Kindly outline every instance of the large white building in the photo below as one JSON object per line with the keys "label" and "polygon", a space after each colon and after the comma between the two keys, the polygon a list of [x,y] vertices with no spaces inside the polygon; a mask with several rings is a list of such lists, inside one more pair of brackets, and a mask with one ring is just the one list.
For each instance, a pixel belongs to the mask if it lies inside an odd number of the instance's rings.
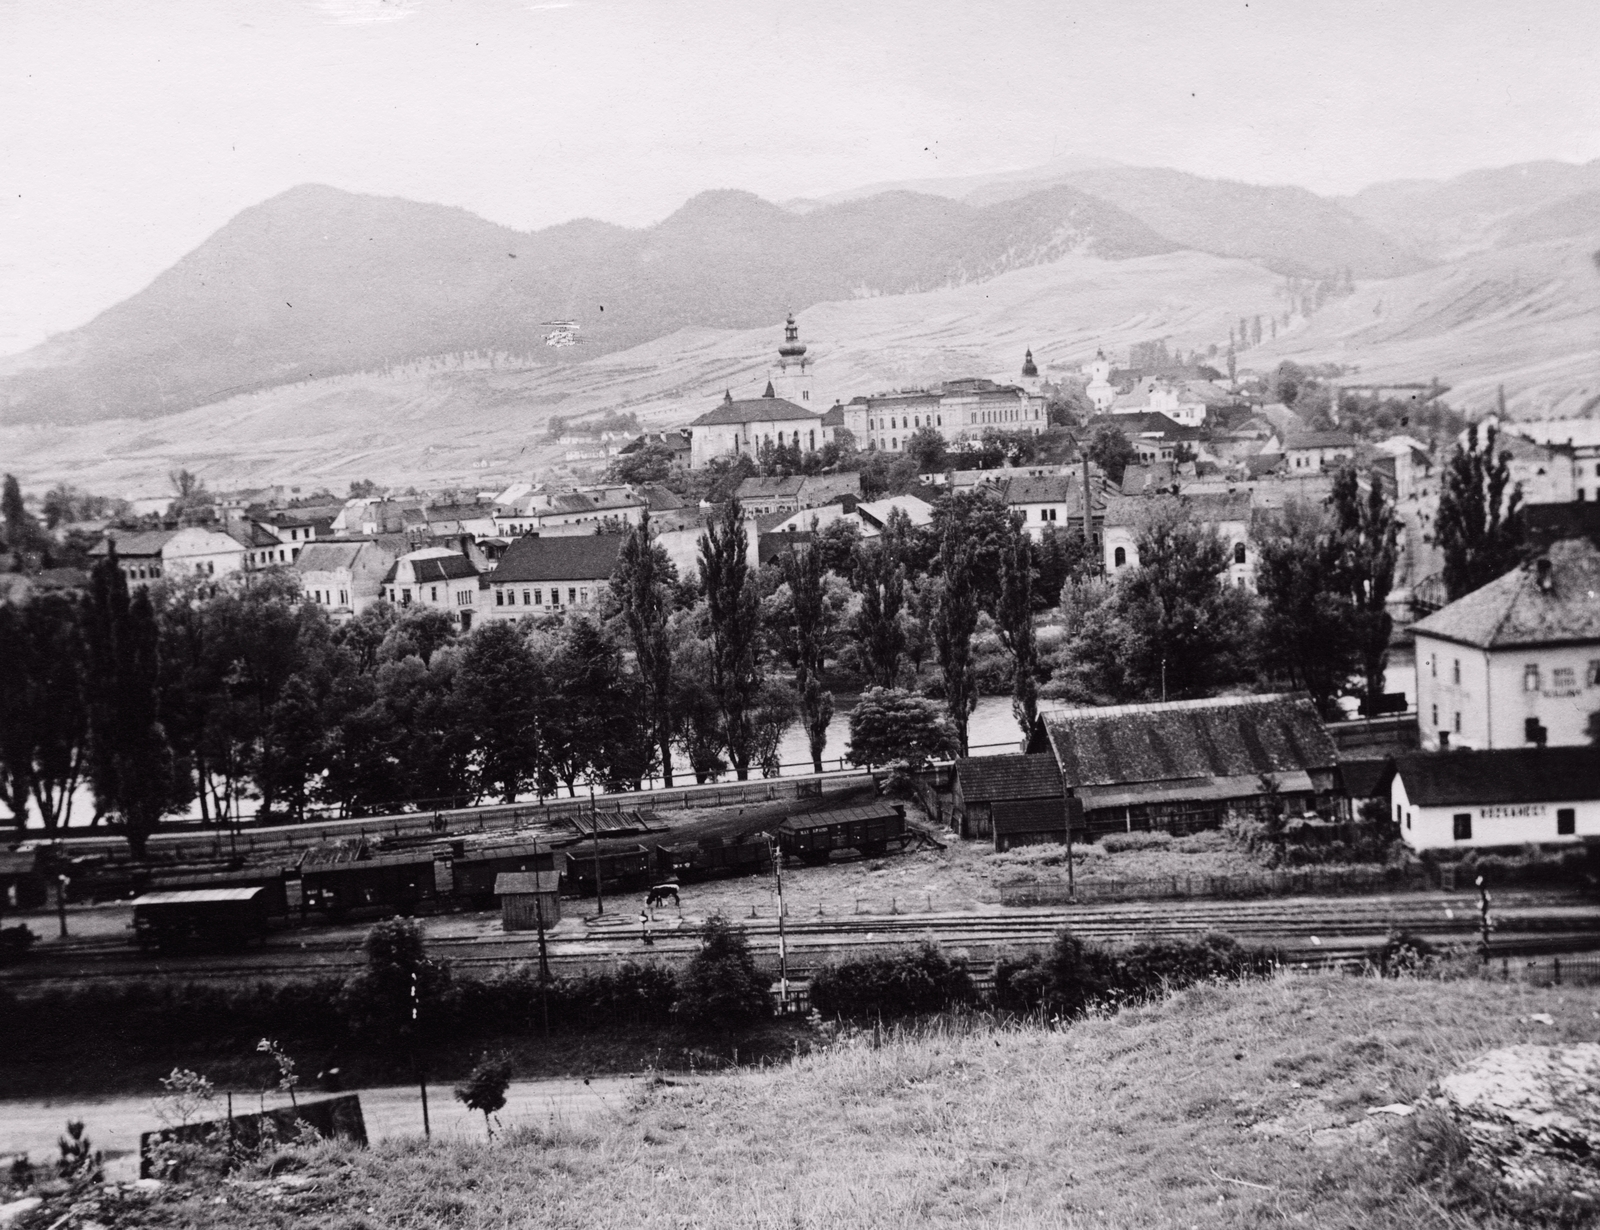
{"label": "large white building", "polygon": [[442,611],[465,631],[471,627],[478,607],[479,572],[475,565],[462,554],[442,548],[426,548],[401,556],[382,579],[382,593],[392,603],[407,607],[415,605]]}
{"label": "large white building", "polygon": [[978,439],[988,429],[1037,434],[1049,426],[1044,397],[1016,385],[1001,385],[984,377],[948,381],[930,388],[855,398],[843,408],[843,425],[852,433],[858,447],[870,451],[904,452],[910,437],[926,427],[938,431],[949,444],[965,438]]}
{"label": "large white building", "polygon": [[702,468],[715,458],[745,455],[757,457],[764,446],[792,445],[809,452],[820,449],[832,439],[833,427],[824,424],[821,413],[814,413],[791,401],[777,396],[773,384],[769,382],[762,396],[754,399],[735,400],[727,393],[722,404],[694,420],[689,426],[691,446],[691,468]]}
{"label": "large white building", "polygon": [[1538,745],[1580,745],[1588,743],[1591,716],[1600,710],[1600,551],[1585,539],[1556,542],[1544,555],[1433,613],[1414,626],[1419,720],[1422,747],[1429,750],[1444,748],[1506,749]]}
{"label": "large white building", "polygon": [[90,551],[93,558],[100,558],[109,554],[114,543],[120,569],[131,588],[140,588],[162,578],[177,579],[187,577],[218,578],[245,568],[246,548],[229,535],[206,527],[191,526],[175,530],[123,532],[113,531]]}

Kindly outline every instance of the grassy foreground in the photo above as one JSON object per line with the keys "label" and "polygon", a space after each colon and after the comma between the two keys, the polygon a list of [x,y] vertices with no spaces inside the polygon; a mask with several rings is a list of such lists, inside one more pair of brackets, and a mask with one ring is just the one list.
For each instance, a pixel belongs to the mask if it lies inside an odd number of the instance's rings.
{"label": "grassy foreground", "polygon": [[[169,1192],[131,1217],[144,1224],[177,1226],[476,1227],[1326,1226],[1362,1228],[1531,1224],[1530,1213],[1460,1199],[1461,1176],[1428,1159],[1428,1113],[1405,1119],[1364,1113],[1372,1107],[1424,1099],[1430,1081],[1485,1049],[1516,1042],[1592,1041],[1600,1030],[1600,991],[1474,982],[1286,975],[1269,982],[1192,988],[1159,1002],[1065,1027],[938,1024],[911,1033],[855,1034],[783,1066],[680,1083],[658,1082],[609,1124],[580,1135],[558,1124],[510,1125],[494,1144],[391,1145],[355,1154],[324,1145],[302,1156],[294,1191],[264,1196],[258,1182]],[[1549,1013],[1553,1026],[1530,1021],[1532,1013]]]}

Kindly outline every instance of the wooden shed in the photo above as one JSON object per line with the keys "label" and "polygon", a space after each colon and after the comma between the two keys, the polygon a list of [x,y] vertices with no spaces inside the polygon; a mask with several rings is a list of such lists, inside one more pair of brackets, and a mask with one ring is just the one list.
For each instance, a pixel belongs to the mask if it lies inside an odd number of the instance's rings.
{"label": "wooden shed", "polygon": [[1046,752],[1042,754],[1011,754],[957,759],[954,766],[953,813],[958,833],[964,838],[989,838],[992,834],[993,807],[1000,802],[1012,803],[1025,800],[1060,802],[1063,792],[1061,773],[1054,756]]}
{"label": "wooden shed", "polygon": [[44,905],[48,897],[48,881],[40,851],[36,849],[0,851],[0,909],[34,909]]}
{"label": "wooden shed", "polygon": [[503,931],[522,931],[537,930],[541,920],[547,929],[560,922],[560,873],[553,871],[501,872],[496,877],[493,889],[501,904]]}
{"label": "wooden shed", "polygon": [[1025,845],[1065,843],[1067,839],[1067,827],[1070,817],[1073,840],[1082,840],[1086,835],[1083,819],[1083,806],[1080,799],[1058,797],[1047,798],[995,801],[992,806],[991,821],[994,849],[999,852]]}

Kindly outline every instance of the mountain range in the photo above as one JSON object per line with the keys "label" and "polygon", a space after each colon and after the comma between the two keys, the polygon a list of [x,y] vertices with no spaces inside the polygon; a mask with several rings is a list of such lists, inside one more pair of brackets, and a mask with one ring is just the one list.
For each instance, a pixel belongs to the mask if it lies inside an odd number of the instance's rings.
{"label": "mountain range", "polygon": [[[1335,200],[1297,188],[1236,184],[1165,170],[1069,159],[1027,172],[881,186],[781,206],[737,190],[701,193],[656,226],[634,229],[583,219],[527,234],[452,208],[303,185],[246,210],[136,295],[29,352],[0,360],[0,450],[19,471],[49,479],[90,462],[111,482],[187,459],[244,478],[281,477],[289,465],[422,472],[449,454],[470,470],[505,458],[496,433],[530,431],[551,415],[627,405],[667,420],[717,387],[759,380],[784,313],[803,312],[807,339],[820,342],[842,395],[951,374],[1013,375],[1023,346],[1067,369],[1104,346],[1168,336],[1186,348],[1224,342],[1239,317],[1285,313],[1292,279],[1353,276],[1356,289],[1242,357],[1242,364],[1336,361],[1376,379],[1443,378],[1477,408],[1504,382],[1516,412],[1585,412],[1600,391],[1594,348],[1600,321],[1600,164],[1535,163],[1433,182],[1401,181]],[[577,321],[580,345],[555,349],[542,343],[557,321]]]}

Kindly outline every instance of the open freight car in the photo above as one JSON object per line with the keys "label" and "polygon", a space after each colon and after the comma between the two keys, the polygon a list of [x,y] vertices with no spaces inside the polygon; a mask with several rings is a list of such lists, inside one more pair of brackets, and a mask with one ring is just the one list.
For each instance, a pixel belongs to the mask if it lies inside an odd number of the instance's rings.
{"label": "open freight car", "polygon": [[907,838],[903,805],[888,803],[874,803],[865,805],[820,811],[791,816],[777,830],[782,854],[810,864],[825,864],[835,850],[853,849],[867,857],[877,857],[886,852],[891,843],[904,848]]}
{"label": "open freight car", "polygon": [[148,893],[133,900],[135,940],[141,948],[171,950],[211,948],[244,948],[251,940],[265,941],[268,925],[266,890],[263,886],[191,889]]}
{"label": "open freight car", "polygon": [[565,849],[568,859],[563,880],[563,891],[580,896],[595,895],[597,865],[602,888],[622,890],[644,887],[652,877],[652,854],[644,845],[634,844],[624,846],[608,843],[600,846],[597,854],[591,845],[578,844]]}

